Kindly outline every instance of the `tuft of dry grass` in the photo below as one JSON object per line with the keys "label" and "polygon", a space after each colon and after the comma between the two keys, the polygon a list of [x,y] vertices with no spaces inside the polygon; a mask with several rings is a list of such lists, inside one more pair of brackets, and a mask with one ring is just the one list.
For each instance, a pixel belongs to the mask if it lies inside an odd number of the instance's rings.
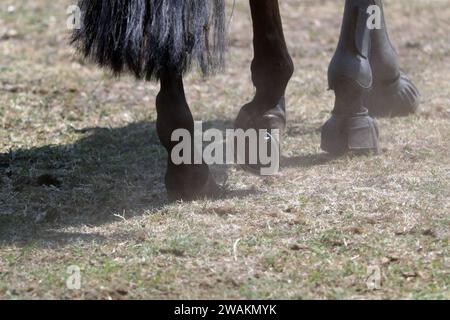
{"label": "tuft of dry grass", "polygon": [[[333,94],[326,91],[326,70],[337,41],[342,7],[331,0],[315,1],[286,0],[281,3],[287,40],[297,69],[287,91],[289,125],[283,147],[283,168],[279,175],[264,179],[245,174],[236,167],[216,168],[214,172],[227,175],[229,191],[223,199],[188,203],[168,203],[164,193],[163,176],[166,156],[155,134],[155,98],[159,86],[127,78],[115,79],[76,58],[67,43],[65,8],[70,2],[3,0],[0,10],[0,298],[92,298],[96,299],[153,298],[259,298],[318,299],[367,298],[450,299],[449,279],[450,175],[449,149],[450,125],[450,45],[448,41],[450,9],[444,1],[385,0],[392,39],[400,54],[403,67],[422,91],[423,103],[419,114],[407,118],[380,120],[382,153],[378,156],[331,158],[319,150],[319,128],[328,117],[333,103]],[[186,79],[187,94],[196,119],[218,128],[229,128],[238,110],[254,94],[248,70],[252,56],[250,20],[247,5],[239,1],[230,26],[228,64],[225,73],[204,80],[195,73]],[[69,290],[66,285],[68,267],[73,265],[81,268],[81,290]],[[374,270],[380,277],[371,285]]]}

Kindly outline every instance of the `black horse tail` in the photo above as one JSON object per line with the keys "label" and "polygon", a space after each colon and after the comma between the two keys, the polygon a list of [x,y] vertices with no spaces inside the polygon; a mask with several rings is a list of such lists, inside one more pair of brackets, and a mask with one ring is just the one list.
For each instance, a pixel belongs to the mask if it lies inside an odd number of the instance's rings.
{"label": "black horse tail", "polygon": [[117,75],[127,72],[133,73],[137,78],[154,79],[159,79],[160,75],[168,70],[182,74],[189,70],[193,63],[198,64],[204,74],[208,74],[219,69],[223,65],[225,45],[225,5],[224,0],[79,0],[79,6],[81,10],[81,28],[74,31],[72,35],[72,43],[84,57],[89,59],[103,67],[109,68]]}

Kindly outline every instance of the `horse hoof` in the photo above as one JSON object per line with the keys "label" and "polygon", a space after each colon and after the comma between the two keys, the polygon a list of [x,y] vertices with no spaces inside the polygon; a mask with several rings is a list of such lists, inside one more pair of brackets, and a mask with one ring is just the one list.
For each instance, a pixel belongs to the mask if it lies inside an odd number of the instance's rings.
{"label": "horse hoof", "polygon": [[[251,151],[256,153],[255,157],[257,161],[250,161],[249,150],[246,143],[246,148],[244,153],[240,152],[236,152],[236,159],[240,167],[245,171],[254,175],[261,176],[270,176],[275,174],[279,171],[280,165],[280,154],[281,150],[280,145],[280,138],[279,133],[269,130],[264,135],[263,140],[264,138],[265,149],[262,154],[260,154],[261,138],[259,135],[255,144],[257,147]],[[264,161],[262,160],[264,156]]]}
{"label": "horse hoof", "polygon": [[[257,130],[256,134],[257,140],[252,146],[251,143],[245,143],[245,153],[239,152],[236,155],[236,159],[240,167],[245,171],[254,175],[265,176],[275,174],[279,170],[280,148],[280,140],[282,133],[285,129],[286,125],[285,117],[280,113],[276,112],[276,110],[271,110],[258,117],[252,117],[243,108],[235,122],[235,129],[241,129],[245,131],[252,129]],[[265,135],[264,136],[266,147],[266,152],[265,156],[269,157],[272,162],[270,164],[262,163],[259,152],[260,140],[261,136],[259,130],[265,130]],[[255,164],[250,162],[250,148],[257,145],[253,151],[256,155],[257,159]],[[272,166],[274,165],[273,161],[277,161],[279,165]]]}
{"label": "horse hoof", "polygon": [[166,188],[169,201],[173,202],[176,201],[193,201],[211,198],[215,198],[220,195],[221,191],[210,172],[208,167],[205,165],[187,165],[180,167],[170,166],[166,174]]}
{"label": "horse hoof", "polygon": [[321,146],[322,150],[334,155],[342,155],[346,153],[363,154],[378,153],[379,149],[378,141],[379,135],[378,127],[376,121],[368,115],[367,111],[353,115],[343,115],[333,114],[330,120],[328,120],[322,129],[322,137]]}
{"label": "horse hoof", "polygon": [[407,116],[416,112],[420,102],[420,93],[413,83],[409,80],[405,74],[401,73],[400,77],[396,81],[389,85],[375,85],[367,97],[366,104],[369,110],[370,115],[374,117],[398,117]]}
{"label": "horse hoof", "polygon": [[286,125],[286,113],[285,100],[284,95],[280,100],[275,107],[272,108],[261,114],[261,110],[260,106],[256,102],[252,102],[242,107],[235,121],[234,125],[235,129],[241,129],[245,130],[252,129],[268,129],[266,130],[276,129],[280,130],[280,134],[285,129]]}

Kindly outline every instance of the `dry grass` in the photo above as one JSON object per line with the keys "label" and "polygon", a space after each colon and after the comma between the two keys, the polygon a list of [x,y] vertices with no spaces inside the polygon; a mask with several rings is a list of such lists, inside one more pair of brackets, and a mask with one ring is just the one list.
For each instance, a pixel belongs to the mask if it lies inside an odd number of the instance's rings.
{"label": "dry grass", "polygon": [[[354,298],[449,298],[450,151],[450,44],[448,40],[450,9],[446,1],[386,0],[388,18],[393,39],[400,53],[403,67],[416,82],[424,97],[420,114],[407,118],[380,121],[383,151],[379,156],[332,159],[319,150],[319,128],[327,118],[333,102],[333,94],[326,91],[326,69],[337,40],[342,8],[333,0],[311,1],[281,0],[289,45],[297,69],[287,92],[290,125],[283,147],[283,170],[278,176],[265,179],[247,175],[232,167],[226,168],[230,191],[223,200],[168,204],[162,183],[165,153],[158,143],[154,128],[157,85],[137,82],[130,78],[115,79],[73,57],[73,51],[66,45],[65,8],[69,1],[34,0],[2,0],[0,10],[0,298]],[[187,81],[187,91],[195,117],[209,122],[211,126],[228,127],[239,109],[254,94],[248,70],[252,55],[249,13],[245,2],[238,2],[230,33],[230,47],[227,72],[207,80],[191,74]],[[67,268],[77,264],[82,270],[82,290],[71,291],[66,288]],[[365,284],[371,266],[381,268],[381,286],[373,291]],[[8,5],[15,5],[14,12],[8,12]]]}

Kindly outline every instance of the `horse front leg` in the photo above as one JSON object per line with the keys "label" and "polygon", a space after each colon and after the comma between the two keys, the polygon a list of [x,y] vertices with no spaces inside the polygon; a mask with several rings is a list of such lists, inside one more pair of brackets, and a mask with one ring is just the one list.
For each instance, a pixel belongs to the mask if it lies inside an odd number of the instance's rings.
{"label": "horse front leg", "polygon": [[[192,200],[206,197],[215,196],[219,190],[207,166],[201,159],[200,164],[196,164],[195,152],[201,152],[202,146],[196,146],[194,140],[194,122],[185,95],[182,76],[175,72],[167,71],[160,78],[161,88],[156,100],[157,114],[157,132],[161,142],[168,153],[168,161],[165,182],[169,200],[173,201],[178,200]],[[187,134],[184,136],[190,139],[187,144],[191,146],[183,151],[190,153],[189,155],[183,154],[177,154],[188,160],[181,163],[173,158],[172,152],[178,143],[172,140],[173,132],[180,129]]]}
{"label": "horse front leg", "polygon": [[339,43],[329,67],[328,76],[329,86],[335,93],[335,104],[331,119],[322,127],[322,140],[321,145],[322,149],[332,154],[339,155],[347,152],[362,153],[378,152],[378,129],[375,120],[370,117],[365,104],[366,98],[372,87],[373,81],[372,69],[369,61],[371,38],[370,30],[367,23],[369,17],[367,13],[369,6],[373,4],[373,0],[346,0],[344,14]]}
{"label": "horse front leg", "polygon": [[293,73],[294,68],[293,63],[287,49],[283,31],[282,22],[279,10],[278,0],[250,0],[250,5],[253,24],[253,33],[254,57],[251,67],[253,84],[256,88],[256,92],[255,96],[251,102],[242,107],[235,122],[235,128],[244,129],[275,129],[284,130],[286,123],[286,116],[284,95],[286,87]]}
{"label": "horse front leg", "polygon": [[[256,94],[251,102],[242,107],[235,121],[235,128],[246,131],[250,129],[267,131],[271,136],[265,141],[258,141],[258,146],[266,142],[268,151],[275,147],[279,149],[279,142],[277,138],[285,128],[286,124],[285,91],[294,69],[292,60],[288,52],[284,36],[282,22],[279,9],[278,0],[250,0],[250,4],[253,26],[253,34],[254,56],[251,66],[252,76],[252,81],[256,89]],[[249,171],[261,174],[262,165],[259,157],[257,163],[248,163],[242,164],[243,168]],[[246,162],[251,156],[251,147],[249,143],[246,147]],[[262,136],[258,132],[258,140]]]}
{"label": "horse front leg", "polygon": [[388,34],[385,20],[383,4],[381,0],[375,0],[373,1],[380,9],[381,28],[372,30],[371,35],[371,44],[370,59],[373,75],[373,88],[367,98],[367,106],[371,115],[380,117],[385,116],[405,116],[415,112],[419,106],[420,95],[417,89],[414,85],[400,69],[398,56],[391,43]]}

